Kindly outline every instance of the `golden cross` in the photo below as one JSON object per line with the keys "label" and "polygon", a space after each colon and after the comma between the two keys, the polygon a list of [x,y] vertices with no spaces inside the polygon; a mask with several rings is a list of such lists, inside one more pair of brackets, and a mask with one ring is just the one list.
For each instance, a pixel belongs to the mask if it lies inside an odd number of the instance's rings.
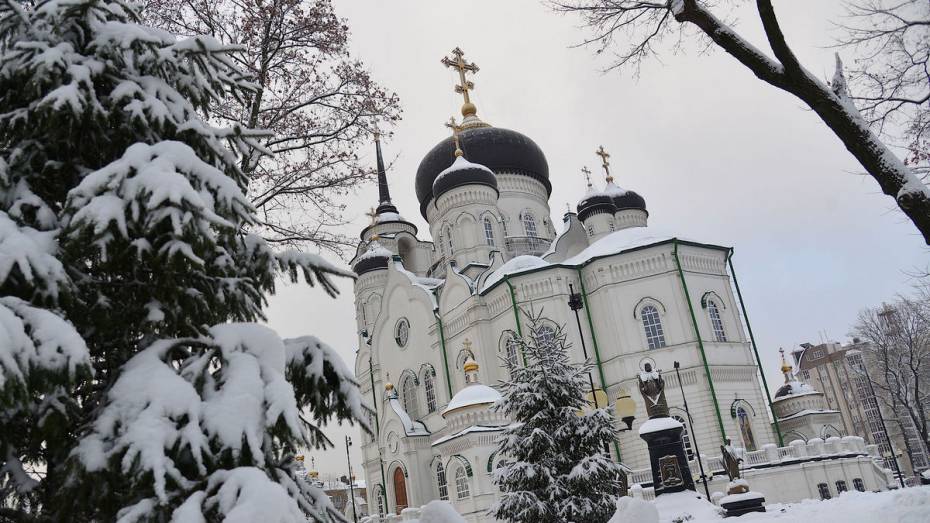
{"label": "golden cross", "polygon": [[449,118],[449,121],[444,125],[452,130],[455,147],[455,156],[458,157],[463,155],[460,145],[459,133],[462,129],[460,125],[456,123],[454,116]]}
{"label": "golden cross", "polygon": [[377,213],[375,208],[373,207],[372,207],[369,212],[365,213],[366,215],[370,217],[372,225],[376,222]]}
{"label": "golden cross", "polygon": [[612,181],[609,169],[609,163],[608,159],[610,156],[601,144],[595,154],[601,157],[602,163],[602,167],[604,168],[608,181]]}
{"label": "golden cross", "polygon": [[470,103],[469,90],[474,89],[474,84],[466,79],[466,72],[476,73],[480,70],[476,64],[466,62],[463,57],[464,53],[458,46],[452,52],[453,57],[443,57],[441,63],[447,67],[454,68],[458,70],[460,78],[460,84],[455,86],[455,93],[463,94],[466,105]]}
{"label": "golden cross", "polygon": [[588,166],[583,166],[581,170],[582,172],[585,176],[587,184],[587,187],[592,187],[591,178],[590,179],[591,171],[586,167]]}

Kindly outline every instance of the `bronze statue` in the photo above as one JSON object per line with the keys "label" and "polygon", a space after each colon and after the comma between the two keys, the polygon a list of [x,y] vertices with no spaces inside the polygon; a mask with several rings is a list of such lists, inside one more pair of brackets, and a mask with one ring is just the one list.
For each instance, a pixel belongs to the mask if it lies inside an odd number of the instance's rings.
{"label": "bronze statue", "polygon": [[725,445],[721,445],[722,460],[725,469],[731,481],[733,481],[740,478],[740,463],[744,460],[729,451],[731,439],[727,439]]}
{"label": "bronze statue", "polygon": [[640,374],[638,378],[640,391],[644,399],[649,419],[664,417],[669,417],[669,412],[664,390],[665,385],[664,380],[658,372],[657,372],[643,380],[643,374],[653,374],[651,363],[646,363],[644,367],[645,372]]}

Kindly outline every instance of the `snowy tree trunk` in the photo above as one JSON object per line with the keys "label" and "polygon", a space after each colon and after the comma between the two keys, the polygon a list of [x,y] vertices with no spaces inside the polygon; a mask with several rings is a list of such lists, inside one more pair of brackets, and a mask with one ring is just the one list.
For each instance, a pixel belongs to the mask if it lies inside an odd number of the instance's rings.
{"label": "snowy tree trunk", "polygon": [[868,122],[861,116],[849,98],[839,61],[832,89],[803,68],[786,42],[776,17],[770,0],[757,0],[757,6],[768,41],[779,63],[774,62],[746,41],[707,10],[696,0],[676,0],[670,3],[673,15],[678,22],[694,24],[720,47],[747,67],[760,79],[799,98],[815,112],[878,183],[883,193],[894,198],[898,207],[917,227],[926,242],[930,246],[930,192],[917,176],[870,130]]}
{"label": "snowy tree trunk", "polygon": [[871,131],[869,122],[861,116],[846,90],[846,81],[839,62],[837,72],[831,85],[826,84],[803,68],[786,42],[770,0],[756,0],[758,13],[774,58],[754,46],[713,14],[710,5],[716,3],[703,0],[669,0],[665,2],[633,0],[550,0],[557,10],[579,13],[596,34],[585,43],[599,45],[599,53],[612,46],[621,33],[633,42],[620,52],[611,68],[637,65],[646,58],[656,54],[656,45],[664,38],[677,36],[680,42],[684,28],[689,25],[696,27],[718,47],[735,58],[762,81],[794,95],[811,108],[842,142],[887,195],[892,197],[899,208],[916,226],[926,242],[930,246],[930,191],[917,175]]}

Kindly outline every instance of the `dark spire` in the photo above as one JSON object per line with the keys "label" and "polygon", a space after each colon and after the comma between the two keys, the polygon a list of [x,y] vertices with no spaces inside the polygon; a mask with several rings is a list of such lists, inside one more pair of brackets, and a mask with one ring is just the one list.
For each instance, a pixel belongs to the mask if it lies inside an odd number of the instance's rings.
{"label": "dark spire", "polygon": [[377,210],[377,214],[388,213],[398,213],[397,208],[391,202],[384,163],[380,145],[380,137],[379,133],[374,133],[376,147],[377,167],[379,191],[379,203]]}

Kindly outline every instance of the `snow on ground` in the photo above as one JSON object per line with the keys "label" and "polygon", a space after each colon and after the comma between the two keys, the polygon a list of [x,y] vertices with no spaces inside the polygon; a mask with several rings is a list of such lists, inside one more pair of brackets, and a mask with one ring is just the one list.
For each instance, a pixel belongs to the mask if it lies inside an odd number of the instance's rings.
{"label": "snow on ground", "polygon": [[[828,500],[806,500],[798,503],[768,504],[764,513],[750,513],[729,521],[737,523],[930,523],[930,485],[877,493],[852,491],[842,493],[839,497]],[[691,491],[661,495],[654,503],[630,498],[618,502],[618,511],[609,522],[670,523],[685,521],[692,523],[724,522],[721,509],[705,501],[702,496]],[[650,509],[647,505],[657,508],[657,512]]]}

